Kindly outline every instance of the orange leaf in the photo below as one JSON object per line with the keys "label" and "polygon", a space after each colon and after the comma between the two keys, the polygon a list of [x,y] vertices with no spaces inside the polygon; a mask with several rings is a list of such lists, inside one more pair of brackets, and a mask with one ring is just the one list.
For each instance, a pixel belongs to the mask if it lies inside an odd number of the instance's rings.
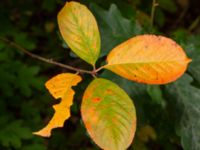
{"label": "orange leaf", "polygon": [[75,74],[67,73],[64,73],[57,75],[46,82],[45,87],[46,85],[46,87],[55,99],[61,98],[61,102],[60,103],[53,106],[54,110],[55,108],[55,113],[53,117],[48,124],[48,125],[39,131],[32,134],[34,134],[42,136],[47,137],[51,136],[51,131],[53,128],[62,127],[66,119],[68,119],[70,116],[70,107],[73,103],[73,100],[74,92],[71,87],[76,85],[82,80],[81,77]]}
{"label": "orange leaf", "polygon": [[123,77],[135,81],[150,84],[163,84],[174,81],[178,78],[184,73],[187,68],[188,63],[191,61],[186,55],[182,48],[172,40],[168,38],[162,36],[150,35],[141,35],[130,39],[116,47],[110,52],[107,58],[108,64],[103,67]]}

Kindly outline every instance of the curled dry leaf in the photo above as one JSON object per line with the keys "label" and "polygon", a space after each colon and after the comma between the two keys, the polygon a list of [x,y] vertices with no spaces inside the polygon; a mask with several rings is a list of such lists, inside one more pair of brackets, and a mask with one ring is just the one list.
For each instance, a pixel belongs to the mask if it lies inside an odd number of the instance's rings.
{"label": "curled dry leaf", "polygon": [[163,84],[168,83],[174,81],[180,77],[184,73],[187,68],[188,63],[191,61],[186,55],[182,48],[178,44],[172,40],[168,38],[162,36],[150,35],[141,35],[134,37],[114,48],[109,54],[107,58],[108,64],[103,67],[127,79],[139,82],[150,84]]}
{"label": "curled dry leaf", "polygon": [[70,107],[73,103],[73,97],[75,92],[72,90],[72,86],[74,86],[76,85],[82,80],[81,77],[76,74],[66,73],[61,73],[63,74],[59,74],[47,81],[45,85],[46,87],[55,99],[61,98],[61,102],[60,103],[53,106],[55,113],[53,117],[48,124],[48,125],[39,131],[32,133],[34,134],[42,136],[47,137],[51,136],[51,131],[53,128],[62,127],[66,119],[68,119],[70,116]]}

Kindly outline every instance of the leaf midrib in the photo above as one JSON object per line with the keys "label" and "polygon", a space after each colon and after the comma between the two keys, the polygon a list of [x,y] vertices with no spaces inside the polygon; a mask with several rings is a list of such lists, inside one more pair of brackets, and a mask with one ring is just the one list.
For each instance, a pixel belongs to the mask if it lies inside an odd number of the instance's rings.
{"label": "leaf midrib", "polygon": [[94,65],[95,64],[95,60],[92,58],[96,58],[95,52],[94,54],[93,51],[90,47],[88,41],[89,40],[84,40],[88,38],[83,32],[81,27],[78,22],[78,20],[75,14],[74,13],[73,9],[72,12],[72,16],[77,25],[77,28],[79,32],[80,32],[82,37],[84,37],[82,40],[85,44],[90,52],[91,55],[90,56],[91,63]]}
{"label": "leaf midrib", "polygon": [[146,65],[150,64],[154,64],[163,63],[161,64],[166,63],[172,63],[183,62],[183,60],[175,60],[173,61],[157,61],[143,62],[135,62],[125,63],[111,64],[108,63],[107,65],[103,66],[105,68],[110,66],[125,65],[142,65],[142,64]]}

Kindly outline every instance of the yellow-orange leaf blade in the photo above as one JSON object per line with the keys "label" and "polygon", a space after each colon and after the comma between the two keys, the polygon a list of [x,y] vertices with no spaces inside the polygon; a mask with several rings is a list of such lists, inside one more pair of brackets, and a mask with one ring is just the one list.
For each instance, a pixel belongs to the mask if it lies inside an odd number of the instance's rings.
{"label": "yellow-orange leaf blade", "polygon": [[47,137],[51,136],[51,131],[53,128],[62,127],[66,119],[68,119],[70,116],[70,107],[73,103],[73,100],[74,92],[71,87],[76,85],[82,80],[81,77],[75,74],[67,73],[63,73],[54,77],[47,81],[45,85],[46,87],[55,99],[61,98],[61,102],[60,103],[53,106],[55,113],[53,117],[48,124],[48,125],[39,131],[38,132],[34,132],[34,134],[42,136]]}
{"label": "yellow-orange leaf blade", "polygon": [[58,15],[58,23],[61,34],[64,39],[73,52],[75,53],[81,58],[87,62],[92,65],[94,65],[99,55],[100,49],[100,37],[98,27],[95,19],[91,12],[83,5],[77,2],[67,2]]}
{"label": "yellow-orange leaf blade", "polygon": [[116,47],[110,52],[107,58],[108,64],[103,67],[123,77],[135,81],[150,84],[163,84],[174,81],[178,78],[184,73],[187,68],[188,63],[191,61],[186,55],[182,48],[172,40],[168,38],[162,36],[150,35],[141,35],[130,39]]}

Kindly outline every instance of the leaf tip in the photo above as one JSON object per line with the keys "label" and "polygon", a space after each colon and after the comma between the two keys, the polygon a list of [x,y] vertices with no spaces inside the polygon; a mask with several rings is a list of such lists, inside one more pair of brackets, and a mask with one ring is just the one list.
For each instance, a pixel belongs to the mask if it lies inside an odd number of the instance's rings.
{"label": "leaf tip", "polygon": [[186,62],[188,63],[192,62],[192,59],[188,58],[186,58]]}
{"label": "leaf tip", "polygon": [[33,136],[34,135],[45,137],[47,138],[51,136],[51,132],[47,130],[39,130],[41,131],[32,132]]}

